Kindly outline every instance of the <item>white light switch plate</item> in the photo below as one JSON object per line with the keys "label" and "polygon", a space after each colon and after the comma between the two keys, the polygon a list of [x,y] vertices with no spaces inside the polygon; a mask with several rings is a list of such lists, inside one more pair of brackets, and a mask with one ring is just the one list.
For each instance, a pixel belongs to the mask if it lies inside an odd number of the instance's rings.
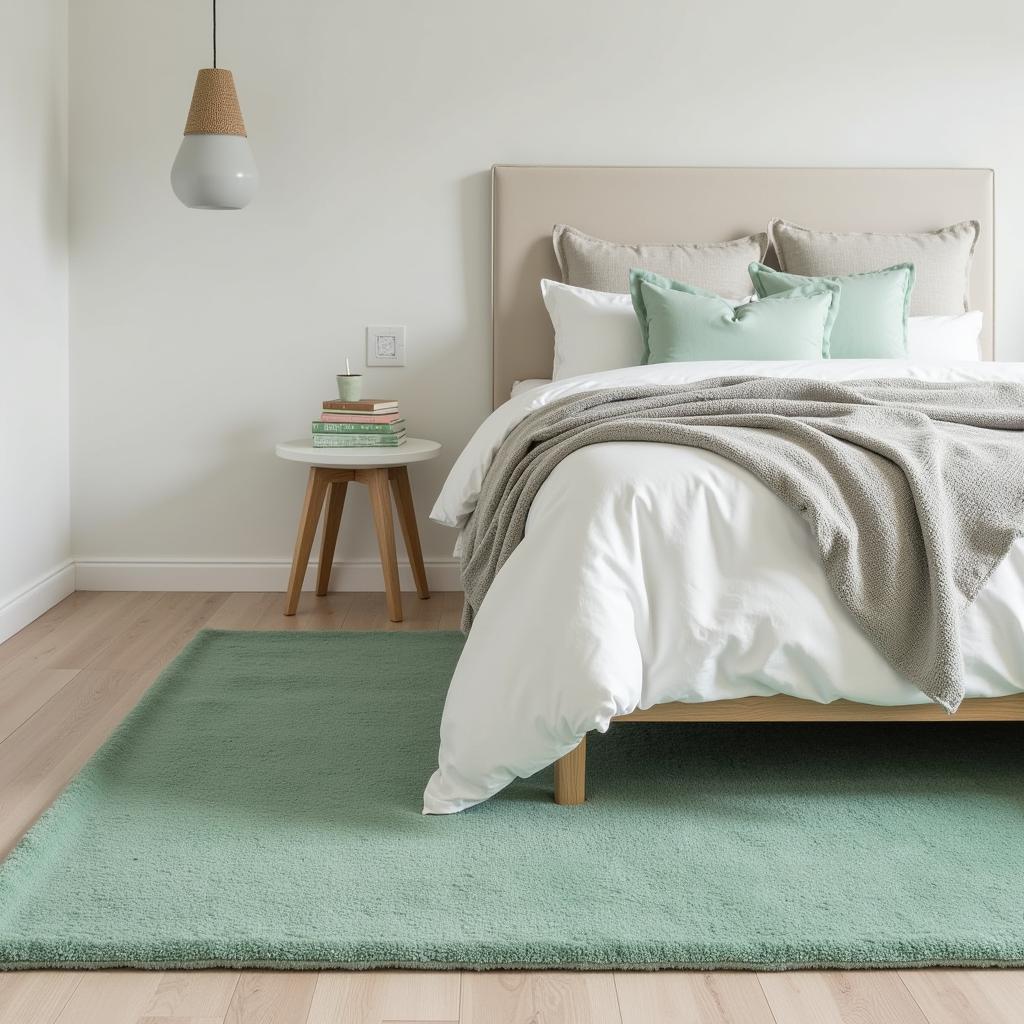
{"label": "white light switch plate", "polygon": [[405,326],[395,325],[378,325],[366,327],[366,363],[367,367],[378,366],[405,366]]}

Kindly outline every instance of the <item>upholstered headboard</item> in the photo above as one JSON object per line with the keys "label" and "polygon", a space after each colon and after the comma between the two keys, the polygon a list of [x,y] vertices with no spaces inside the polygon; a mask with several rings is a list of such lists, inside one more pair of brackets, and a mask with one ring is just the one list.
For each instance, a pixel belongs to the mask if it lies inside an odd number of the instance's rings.
{"label": "upholstered headboard", "polygon": [[889,169],[507,166],[492,169],[493,404],[507,400],[514,380],[551,376],[554,334],[541,299],[539,283],[543,277],[560,279],[550,237],[554,223],[568,223],[594,235],[622,242],[721,241],[764,230],[773,216],[820,230],[901,232],[931,230],[971,218],[980,222],[981,231],[974,257],[970,287],[971,307],[984,312],[983,353],[990,360],[994,354],[994,238],[993,171],[986,169]]}

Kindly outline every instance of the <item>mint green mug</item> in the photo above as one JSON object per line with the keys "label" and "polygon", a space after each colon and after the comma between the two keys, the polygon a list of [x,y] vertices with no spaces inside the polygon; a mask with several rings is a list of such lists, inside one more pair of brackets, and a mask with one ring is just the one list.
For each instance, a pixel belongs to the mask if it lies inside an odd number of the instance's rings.
{"label": "mint green mug", "polygon": [[362,374],[336,374],[338,393],[339,399],[345,401],[357,401],[361,398],[362,382]]}

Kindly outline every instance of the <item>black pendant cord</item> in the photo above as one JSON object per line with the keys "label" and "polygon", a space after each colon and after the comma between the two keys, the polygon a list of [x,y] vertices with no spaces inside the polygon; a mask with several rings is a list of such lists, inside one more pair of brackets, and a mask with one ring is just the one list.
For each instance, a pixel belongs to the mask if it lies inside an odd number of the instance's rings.
{"label": "black pendant cord", "polygon": [[212,0],[212,27],[213,49],[213,68],[217,69],[217,7],[216,0]]}

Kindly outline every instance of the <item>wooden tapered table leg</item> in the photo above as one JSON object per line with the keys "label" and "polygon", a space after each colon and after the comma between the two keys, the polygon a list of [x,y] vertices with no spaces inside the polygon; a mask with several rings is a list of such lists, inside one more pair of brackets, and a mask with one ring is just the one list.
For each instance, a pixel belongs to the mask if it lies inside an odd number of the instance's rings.
{"label": "wooden tapered table leg", "polygon": [[585,802],[586,756],[586,737],[584,736],[577,747],[554,763],[554,798],[556,803],[562,805],[577,805]]}
{"label": "wooden tapered table leg", "polygon": [[412,494],[407,468],[405,465],[390,468],[389,475],[398,511],[399,519],[418,595],[422,599],[428,599],[430,595],[416,522]]}
{"label": "wooden tapered table leg", "polygon": [[285,615],[290,616],[296,613],[312,546],[330,477],[330,471],[311,466],[300,520],[286,598]]}
{"label": "wooden tapered table leg", "polygon": [[335,480],[331,483],[324,524],[318,573],[316,593],[319,597],[327,594],[329,585],[334,554],[347,490],[347,480]]}
{"label": "wooden tapered table leg", "polygon": [[388,468],[357,470],[357,477],[368,484],[383,572],[389,617],[392,622],[399,622],[403,619],[391,503]]}

